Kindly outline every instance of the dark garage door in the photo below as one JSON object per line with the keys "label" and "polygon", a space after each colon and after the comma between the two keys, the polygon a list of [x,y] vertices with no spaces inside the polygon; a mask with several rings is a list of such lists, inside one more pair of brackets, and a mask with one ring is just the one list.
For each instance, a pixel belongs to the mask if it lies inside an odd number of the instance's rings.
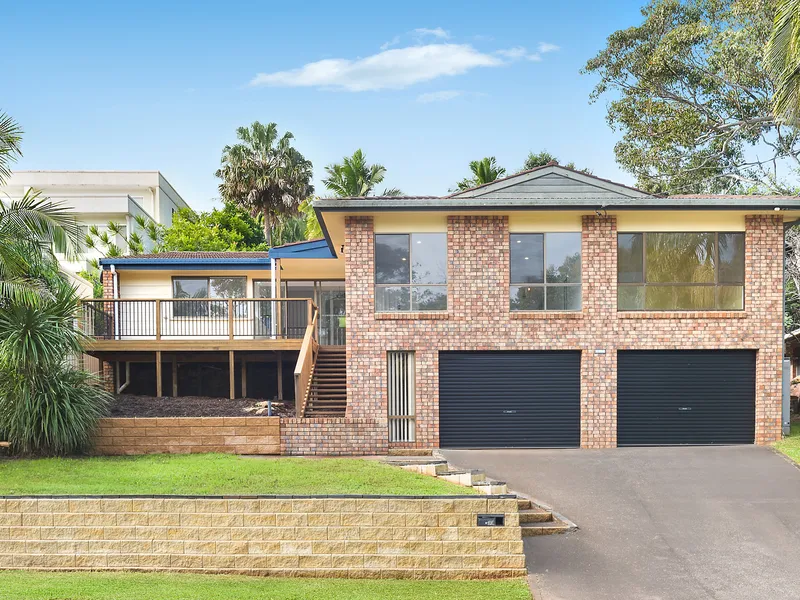
{"label": "dark garage door", "polygon": [[621,351],[618,355],[618,446],[701,444],[749,444],[754,442],[755,402],[755,351]]}
{"label": "dark garage door", "polygon": [[580,353],[571,351],[543,352],[492,351],[488,352],[439,352],[439,392],[440,446],[447,448],[561,447],[577,447],[580,442]]}

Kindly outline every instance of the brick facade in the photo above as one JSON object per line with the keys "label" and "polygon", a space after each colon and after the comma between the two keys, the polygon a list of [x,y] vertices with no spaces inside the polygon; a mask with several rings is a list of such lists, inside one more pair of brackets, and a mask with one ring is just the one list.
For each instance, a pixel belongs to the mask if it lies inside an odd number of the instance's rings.
{"label": "brick facade", "polygon": [[347,216],[345,226],[346,253],[348,417],[372,419],[379,425],[382,435],[376,448],[388,447],[387,416],[386,350],[414,350],[416,354],[417,447],[438,447],[438,352],[446,350],[581,350],[581,446],[587,448],[616,447],[616,369],[618,349],[757,349],[756,388],[756,444],[767,444],[780,438],[782,329],[783,220],[781,215],[746,216],[745,311],[732,312],[617,312],[617,236],[615,216],[583,216],[582,227],[582,312],[509,313],[509,241],[507,216],[449,216],[448,221],[448,311],[439,315],[409,314],[376,315],[374,308],[374,242],[372,217]]}
{"label": "brick facade", "polygon": [[[0,498],[0,569],[180,571],[306,577],[450,579],[476,579],[526,576],[516,497],[422,497],[337,497],[163,498],[144,497]],[[477,527],[478,513],[501,513],[507,515],[504,527]]]}
{"label": "brick facade", "polygon": [[281,420],[281,455],[320,455],[333,456],[385,454],[387,450],[385,431],[385,422],[364,418],[353,419],[347,418],[289,418]]}
{"label": "brick facade", "polygon": [[101,420],[94,442],[94,453],[101,455],[132,455],[162,453],[181,454],[213,452],[256,455],[274,455],[280,453],[280,417],[159,417],[155,418],[107,418]]}

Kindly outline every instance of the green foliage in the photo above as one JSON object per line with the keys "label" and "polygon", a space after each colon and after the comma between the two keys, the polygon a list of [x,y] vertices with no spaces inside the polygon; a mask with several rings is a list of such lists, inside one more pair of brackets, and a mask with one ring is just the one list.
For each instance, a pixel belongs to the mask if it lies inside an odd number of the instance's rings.
{"label": "green foliage", "polygon": [[51,276],[57,264],[52,250],[63,252],[67,257],[73,257],[77,246],[78,228],[73,216],[67,208],[42,196],[39,191],[29,190],[22,199],[0,202],[0,300],[8,299],[32,304],[48,294],[47,278]]}
{"label": "green foliage", "polygon": [[614,148],[619,165],[636,176],[640,187],[655,193],[792,193],[797,187],[785,178],[794,174],[800,163],[798,132],[772,116],[773,85],[762,59],[770,37],[775,10],[775,0],[653,0],[642,11],[643,23],[611,34],[605,48],[585,65],[584,72],[600,77],[591,97],[592,102],[609,93],[607,122],[623,136]]}
{"label": "green foliage", "polygon": [[267,249],[264,233],[258,223],[248,212],[230,202],[221,209],[197,213],[187,208],[180,210],[173,215],[172,225],[164,230],[160,249],[166,251],[232,251],[263,250]]}
{"label": "green foliage", "polygon": [[[342,162],[326,166],[325,170],[328,175],[323,181],[326,188],[338,197],[363,197],[373,195],[375,186],[381,183],[385,177],[386,169],[383,165],[377,164],[370,165],[361,149],[357,149],[352,156],[343,157]],[[402,191],[396,188],[385,188],[380,196],[402,196]]]}
{"label": "green foliage", "polygon": [[83,350],[84,336],[74,327],[75,313],[78,300],[75,289],[62,280],[56,278],[49,283],[52,294],[33,304],[11,301],[0,303],[0,427],[17,453],[66,454],[79,451],[87,445],[98,420],[105,412],[110,396],[99,387],[99,382],[90,374],[73,368],[68,362],[69,357],[80,356]]}
{"label": "green foliage", "polygon": [[220,168],[215,175],[222,180],[219,189],[223,201],[235,204],[254,215],[260,215],[266,243],[271,247],[273,223],[277,218],[283,218],[297,215],[300,203],[313,193],[312,179],[312,165],[292,144],[293,136],[289,131],[279,138],[276,123],[269,123],[266,127],[257,121],[249,127],[239,127],[236,133],[239,143],[226,146],[223,150]]}
{"label": "green foliage", "polygon": [[466,178],[457,183],[456,188],[450,191],[464,191],[493,181],[504,176],[507,169],[498,166],[495,157],[486,157],[480,160],[470,161],[469,168],[473,175],[471,178]]}
{"label": "green foliage", "polygon": [[[545,166],[552,162],[559,164],[559,159],[545,149],[538,153],[529,152],[529,153],[521,170],[528,170],[540,167]],[[589,169],[577,169],[574,162],[570,162],[565,165],[568,169],[579,170],[584,173],[592,175],[592,171]]]}
{"label": "green foliage", "polygon": [[308,198],[301,204],[300,209],[305,218],[305,239],[317,239],[323,237],[322,229],[315,212],[313,208],[313,204],[314,198]]}
{"label": "green foliage", "polygon": [[0,110],[0,185],[3,185],[10,175],[10,164],[15,161],[22,155],[20,144],[21,144],[22,132],[21,128],[15,120],[5,113]]}
{"label": "green foliage", "polygon": [[244,457],[220,454],[198,454],[194,455],[161,455],[130,457],[102,457],[74,459],[35,459],[14,461],[0,468],[0,489],[7,494],[173,494],[196,495],[261,494],[378,494],[423,495],[462,494],[475,493],[471,489],[373,461],[353,458],[337,458],[313,460],[286,457],[279,460],[254,460]]}
{"label": "green foliage", "polygon": [[776,85],[774,97],[774,111],[776,115],[783,118],[788,122],[797,125],[800,121],[800,0],[777,0],[777,9],[772,32],[766,54],[766,65]]}
{"label": "green foliage", "polygon": [[161,600],[370,600],[390,598],[394,600],[460,600],[465,598],[501,600],[532,600],[527,582],[523,579],[456,581],[375,580],[355,579],[289,578],[166,573],[89,573],[14,571],[2,571],[0,575],[0,585],[4,600],[140,600],[144,598],[155,598]]}

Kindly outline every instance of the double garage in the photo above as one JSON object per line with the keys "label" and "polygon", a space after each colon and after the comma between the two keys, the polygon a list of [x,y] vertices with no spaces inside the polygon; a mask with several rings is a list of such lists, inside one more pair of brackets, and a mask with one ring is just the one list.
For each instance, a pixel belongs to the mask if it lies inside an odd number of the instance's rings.
{"label": "double garage", "polygon": [[[440,446],[444,448],[552,448],[580,446],[581,353],[577,351],[489,351],[485,352],[439,352],[439,390]],[[619,351],[617,355],[617,438],[619,446],[695,445],[714,444],[753,444],[755,428],[755,386],[756,352],[747,350],[716,351],[655,350],[651,351]]]}

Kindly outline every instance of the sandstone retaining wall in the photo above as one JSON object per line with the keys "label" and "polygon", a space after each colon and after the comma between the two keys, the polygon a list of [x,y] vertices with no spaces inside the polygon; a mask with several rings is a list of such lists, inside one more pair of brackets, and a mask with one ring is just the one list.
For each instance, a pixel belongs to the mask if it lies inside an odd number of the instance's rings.
{"label": "sandstone retaining wall", "polygon": [[[0,497],[0,569],[188,571],[282,576],[433,579],[518,577],[526,574],[517,502],[515,496],[463,497],[379,497],[375,496],[287,497],[266,496],[227,498],[191,497]],[[481,527],[476,525],[478,513],[505,514],[505,527]]]}

